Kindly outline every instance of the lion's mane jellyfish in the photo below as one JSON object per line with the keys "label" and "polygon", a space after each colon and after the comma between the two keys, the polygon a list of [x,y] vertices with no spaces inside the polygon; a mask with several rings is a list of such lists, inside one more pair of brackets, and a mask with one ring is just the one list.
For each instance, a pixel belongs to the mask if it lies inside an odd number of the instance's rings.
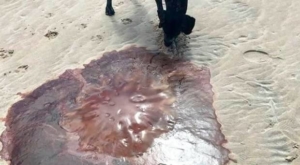
{"label": "lion's mane jellyfish", "polygon": [[99,60],[95,60],[88,64],[82,69],[68,70],[57,79],[47,82],[32,92],[24,96],[23,100],[16,103],[10,108],[6,120],[6,129],[1,136],[3,147],[1,154],[3,159],[10,161],[11,165],[143,165],[169,165],[178,164],[193,165],[197,164],[206,165],[224,165],[229,160],[228,155],[229,151],[222,146],[225,141],[212,106],[212,101],[213,94],[209,80],[210,74],[207,68],[196,66],[187,61],[170,59],[165,55],[151,52],[143,48],[131,47],[125,50],[106,53]]}
{"label": "lion's mane jellyfish", "polygon": [[120,72],[111,74],[108,72],[100,74],[101,82],[95,84],[83,83],[82,93],[80,93],[76,99],[77,106],[75,109],[70,107],[64,109],[69,111],[63,115],[61,122],[61,126],[69,132],[74,132],[79,136],[80,142],[80,149],[86,151],[94,151],[111,155],[117,157],[131,157],[145,152],[151,145],[154,139],[164,132],[168,132],[174,125],[174,118],[171,111],[171,106],[175,99],[173,94],[164,77],[156,78],[140,70],[144,68],[131,68],[131,71],[127,70],[117,71]]}

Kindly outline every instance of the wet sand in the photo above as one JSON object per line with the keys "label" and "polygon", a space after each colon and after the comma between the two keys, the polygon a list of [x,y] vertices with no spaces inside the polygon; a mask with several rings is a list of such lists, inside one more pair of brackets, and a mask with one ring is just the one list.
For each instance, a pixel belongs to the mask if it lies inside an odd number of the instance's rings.
{"label": "wet sand", "polygon": [[[260,0],[248,1],[244,0],[240,1],[227,0],[225,1],[212,0],[208,1],[190,1],[188,14],[197,18],[196,26],[191,36],[179,38],[179,53],[199,66],[207,66],[211,72],[211,82],[214,93],[214,106],[219,121],[222,125],[222,131],[228,141],[225,145],[231,152],[230,157],[235,160],[228,163],[240,165],[263,164],[271,165],[300,164],[299,151],[300,136],[299,112],[300,81],[299,32],[299,2],[293,0],[268,2]],[[12,104],[21,99],[17,92],[25,93],[31,91],[48,80],[55,78],[67,69],[74,69],[88,63],[93,59],[98,58],[106,51],[119,50],[133,44],[155,50],[167,51],[163,48],[161,29],[156,28],[158,23],[154,1],[114,1],[116,14],[113,18],[104,15],[104,2],[95,1],[81,2],[72,0],[47,2],[39,1],[6,1],[2,0],[0,4],[0,22],[1,26],[0,39],[0,102],[1,118],[5,118],[7,111]],[[4,122],[1,122],[1,132],[5,129]],[[8,164],[4,160],[1,164]]]}

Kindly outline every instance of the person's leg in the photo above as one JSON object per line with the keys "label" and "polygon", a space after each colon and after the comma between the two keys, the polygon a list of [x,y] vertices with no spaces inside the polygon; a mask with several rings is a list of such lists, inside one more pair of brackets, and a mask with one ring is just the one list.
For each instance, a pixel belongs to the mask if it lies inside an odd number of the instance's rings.
{"label": "person's leg", "polygon": [[163,8],[162,1],[163,0],[155,0],[156,2],[157,7],[157,11],[160,23],[159,21],[159,27],[160,29],[165,21],[165,13],[163,12],[165,12]]}
{"label": "person's leg", "polygon": [[188,6],[188,0],[181,0],[181,9],[180,7],[181,14],[186,14]]}
{"label": "person's leg", "polygon": [[182,17],[181,16],[182,22],[182,27],[181,31],[187,35],[191,34],[193,29],[195,25],[195,20],[196,22],[195,18],[192,17],[188,15],[186,15],[187,10],[188,6],[188,0],[181,0],[180,7],[180,14]]}
{"label": "person's leg", "polygon": [[168,38],[165,34],[164,39],[164,44],[166,47],[170,47],[174,41],[174,39],[172,38]]}
{"label": "person's leg", "polygon": [[154,0],[156,1],[157,9],[158,11],[162,11],[163,9],[162,0]]}
{"label": "person's leg", "polygon": [[107,0],[106,9],[105,13],[107,14],[105,15],[111,16],[115,14],[115,12],[112,6],[112,0]]}
{"label": "person's leg", "polygon": [[193,29],[195,25],[196,20],[194,20],[196,19],[188,15],[185,15],[182,22],[181,31],[182,32],[187,35],[191,34]]}

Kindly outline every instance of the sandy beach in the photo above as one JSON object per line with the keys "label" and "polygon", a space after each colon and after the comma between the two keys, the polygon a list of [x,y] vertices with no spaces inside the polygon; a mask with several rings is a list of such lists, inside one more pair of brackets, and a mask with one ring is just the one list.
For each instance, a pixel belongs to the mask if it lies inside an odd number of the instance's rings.
{"label": "sandy beach", "polygon": [[[300,1],[294,0],[279,1],[249,0],[190,0],[188,14],[196,18],[196,24],[192,34],[188,36],[179,36],[178,52],[195,64],[201,66],[207,66],[211,72],[211,82],[214,95],[214,107],[224,135],[228,142],[224,146],[231,151],[229,165],[300,165],[300,141],[300,74]],[[121,49],[133,45],[144,47],[150,50],[167,51],[163,46],[161,29],[158,28],[158,21],[155,1],[135,0],[113,0],[116,15],[112,17],[105,16],[105,1],[55,0],[51,1],[9,0],[0,0],[0,118],[4,119],[11,105],[22,98],[17,94],[30,92],[48,80],[55,79],[67,69],[81,68],[92,60],[101,57],[104,52]],[[4,120],[0,121],[0,133],[5,129]],[[0,164],[9,165],[1,159]]]}

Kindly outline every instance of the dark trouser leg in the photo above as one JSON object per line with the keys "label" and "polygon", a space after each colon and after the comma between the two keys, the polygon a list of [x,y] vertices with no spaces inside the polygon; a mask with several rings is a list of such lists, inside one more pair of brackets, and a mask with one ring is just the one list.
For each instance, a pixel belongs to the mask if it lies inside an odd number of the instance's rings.
{"label": "dark trouser leg", "polygon": [[165,22],[164,18],[165,19],[164,11],[162,3],[162,0],[155,0],[156,2],[157,7],[157,11],[160,23],[159,21],[159,27],[160,29],[163,25],[164,21]]}
{"label": "dark trouser leg", "polygon": [[166,47],[170,47],[174,41],[174,39],[170,39],[165,36],[164,37],[164,44]]}
{"label": "dark trouser leg", "polygon": [[181,2],[181,6],[180,10],[181,14],[185,15],[187,11],[188,5],[188,0],[182,0]]}
{"label": "dark trouser leg", "polygon": [[106,9],[105,13],[106,11],[106,15],[111,16],[115,14],[115,12],[112,6],[112,0],[107,0]]}
{"label": "dark trouser leg", "polygon": [[[171,45],[173,42],[173,38],[170,38],[166,35],[165,30],[167,30],[169,25],[167,25],[165,24],[166,20],[165,21],[166,17],[166,11],[164,11],[163,7],[162,0],[154,0],[156,1],[157,9],[159,20],[160,21],[159,24],[159,28],[163,27],[164,35],[164,45],[167,47],[171,46]],[[167,4],[168,1],[169,0],[165,0]]]}
{"label": "dark trouser leg", "polygon": [[163,9],[162,0],[155,0],[157,5],[157,9],[158,11],[162,11]]}

